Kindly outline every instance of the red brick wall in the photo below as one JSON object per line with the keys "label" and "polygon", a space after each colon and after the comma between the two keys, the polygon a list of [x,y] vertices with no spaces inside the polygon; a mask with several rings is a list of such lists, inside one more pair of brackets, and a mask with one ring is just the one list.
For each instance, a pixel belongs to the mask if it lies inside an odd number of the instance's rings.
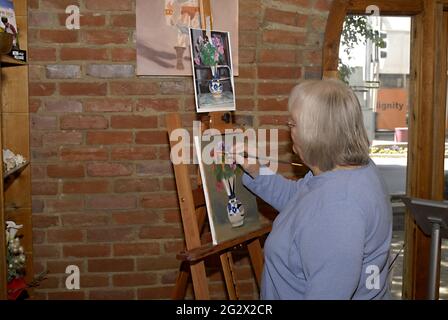
{"label": "red brick wall", "polygon": [[[189,77],[165,78],[149,77],[139,78],[135,77],[135,0],[29,0],[29,39],[32,148],[34,246],[36,271],[49,270],[49,278],[37,291],[37,298],[122,299],[146,299],[169,298],[178,265],[174,255],[183,247],[182,230],[163,116],[168,112],[179,112],[188,128],[195,117],[192,81]],[[281,127],[280,136],[283,142],[282,156],[288,158],[290,150],[289,134],[285,125],[287,94],[300,78],[320,78],[321,49],[330,0],[240,0],[240,75],[236,80],[237,106],[237,120],[258,127]],[[235,257],[242,298],[258,298],[246,254],[242,253]],[[81,290],[69,292],[65,288],[65,267],[70,264],[78,265],[81,271]],[[81,12],[81,30],[65,30],[65,7],[72,4],[80,5]],[[211,268],[211,292],[214,298],[225,298],[220,273]],[[218,265],[216,261],[210,261],[211,267]]]}

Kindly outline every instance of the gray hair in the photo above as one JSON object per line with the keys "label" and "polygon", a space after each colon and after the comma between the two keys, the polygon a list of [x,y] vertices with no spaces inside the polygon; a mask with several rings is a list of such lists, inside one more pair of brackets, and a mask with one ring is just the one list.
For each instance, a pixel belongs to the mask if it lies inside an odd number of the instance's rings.
{"label": "gray hair", "polygon": [[328,171],[333,169],[337,166],[366,165],[369,161],[369,142],[363,121],[363,116],[359,102],[353,91],[341,81],[333,79],[329,80],[305,81],[295,87],[290,94],[288,105],[290,113],[296,117],[295,139],[299,146],[303,160],[308,165],[317,167],[322,171]]}

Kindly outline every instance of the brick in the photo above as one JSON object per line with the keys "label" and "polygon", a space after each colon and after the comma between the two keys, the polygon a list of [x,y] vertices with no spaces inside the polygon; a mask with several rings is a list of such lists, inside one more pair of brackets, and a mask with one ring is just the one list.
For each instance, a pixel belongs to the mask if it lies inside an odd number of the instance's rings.
{"label": "brick", "polygon": [[242,16],[257,16],[261,10],[261,1],[257,0],[247,0],[239,2],[239,11]]}
{"label": "brick", "polygon": [[183,81],[162,81],[160,85],[160,89],[162,94],[172,95],[177,94],[182,94],[186,92],[186,83]]}
{"label": "brick", "polygon": [[59,91],[62,96],[105,96],[107,93],[107,83],[59,83]]}
{"label": "brick", "polygon": [[170,161],[149,161],[142,164],[138,164],[136,170],[138,175],[160,176],[168,175],[172,175],[173,173],[172,165]]}
{"label": "brick", "polygon": [[123,274],[117,274],[113,275],[113,285],[117,287],[138,287],[147,285],[151,285],[156,284],[157,278],[156,274],[152,273],[127,273]]}
{"label": "brick", "polygon": [[51,112],[58,113],[77,113],[82,112],[83,108],[82,102],[73,100],[69,100],[63,99],[65,100],[53,100],[45,101],[45,110],[48,112],[53,113]]}
{"label": "brick", "polygon": [[51,132],[43,135],[43,143],[46,145],[78,145],[82,143],[83,138],[82,133],[78,132]]}
{"label": "brick", "polygon": [[55,227],[60,225],[59,221],[59,217],[51,215],[34,215],[33,213],[33,228],[43,228],[43,229],[51,227]]}
{"label": "brick", "polygon": [[128,147],[118,147],[112,149],[111,154],[111,158],[114,160],[153,160],[157,158],[157,149],[153,147],[134,147],[130,148]]}
{"label": "brick", "polygon": [[135,14],[121,14],[119,15],[112,15],[111,18],[111,22],[110,22],[112,27],[116,27],[135,28],[136,26],[136,18]]}
{"label": "brick", "polygon": [[239,33],[239,39],[238,39],[240,48],[241,47],[255,47],[257,44],[257,40],[258,36],[256,32],[250,32],[242,31],[240,32]]}
{"label": "brick", "polygon": [[303,53],[304,64],[311,66],[314,65],[321,65],[322,63],[322,50],[305,50]]}
{"label": "brick", "polygon": [[64,291],[56,291],[48,292],[48,299],[53,300],[81,300],[85,299],[85,292],[83,291],[67,291],[65,288]]}
{"label": "brick", "polygon": [[109,224],[109,219],[107,214],[101,214],[97,213],[93,214],[86,214],[76,213],[74,214],[65,214],[61,217],[63,226],[75,227],[85,227],[92,226],[96,227]]}
{"label": "brick", "polygon": [[129,81],[124,82],[110,82],[110,90],[112,95],[117,95],[121,96],[126,95],[154,95],[159,93],[159,84],[155,82],[130,81]]}
{"label": "brick", "polygon": [[109,186],[109,182],[107,181],[103,181],[99,180],[101,181],[93,181],[71,182],[64,182],[63,189],[63,193],[68,194],[83,194],[100,193],[104,193],[108,192]]}
{"label": "brick", "polygon": [[[35,131],[34,131],[30,137],[30,146],[32,149],[34,151],[38,148],[42,148],[43,146],[43,132]],[[34,155],[34,152],[32,158],[35,160],[38,158]]]}
{"label": "brick", "polygon": [[65,10],[68,6],[73,5],[79,5],[80,0],[41,0],[41,7],[39,8],[46,9],[61,9]]}
{"label": "brick", "polygon": [[63,165],[48,165],[47,168],[47,173],[48,177],[53,178],[80,178],[85,176],[84,171],[84,166],[82,165],[65,164]]}
{"label": "brick", "polygon": [[44,165],[31,164],[31,170],[33,179],[37,180],[38,179],[45,179],[46,177],[46,169]]}
{"label": "brick", "polygon": [[[102,14],[95,13],[93,14],[87,13],[83,13],[80,17],[80,25],[83,27],[100,27],[105,25],[106,20],[106,16]],[[60,27],[61,26],[66,26],[66,22],[69,15],[64,13],[65,14],[60,14],[58,18]]]}
{"label": "brick", "polygon": [[116,224],[129,225],[134,225],[149,224],[153,223],[158,219],[157,215],[149,211],[145,212],[146,211],[138,212],[133,212],[125,211],[127,212],[119,213],[115,213],[112,215],[112,219]]}
{"label": "brick", "polygon": [[265,14],[265,21],[271,22],[298,27],[302,27],[302,28],[306,26],[308,20],[308,16],[306,15],[295,12],[278,10],[270,8],[267,8]]}
{"label": "brick", "polygon": [[288,99],[286,98],[280,98],[276,99],[259,99],[258,102],[258,107],[259,111],[288,111]]}
{"label": "brick", "polygon": [[29,27],[46,27],[52,25],[53,25],[53,16],[49,12],[45,12],[30,10],[28,16],[28,23]]}
{"label": "brick", "polygon": [[55,245],[34,245],[33,248],[33,255],[37,258],[59,258],[60,256],[60,251],[59,246]]}
{"label": "brick", "polygon": [[306,80],[313,79],[317,80],[322,78],[322,68],[319,66],[309,66],[305,67],[305,75],[304,75]]}
{"label": "brick", "polygon": [[130,289],[129,290],[117,289],[116,290],[112,289],[105,289],[103,290],[90,290],[89,293],[89,300],[130,300],[135,299],[135,294],[134,290]]}
{"label": "brick", "polygon": [[179,100],[177,99],[163,99],[159,98],[157,99],[139,99],[136,104],[136,111],[139,112],[149,111],[166,112],[171,112],[178,111],[179,109]]}
{"label": "brick", "polygon": [[60,125],[61,129],[104,129],[108,128],[108,120],[101,116],[92,116],[70,115],[62,116],[60,120]]}
{"label": "brick", "polygon": [[166,131],[141,131],[136,133],[136,139],[135,139],[137,144],[147,144],[154,145],[163,144],[167,144],[169,143],[169,139],[168,134]]}
{"label": "brick", "polygon": [[27,50],[29,50],[29,60],[34,62],[35,61],[56,61],[56,50],[55,48],[35,47],[31,47]]}
{"label": "brick", "polygon": [[117,62],[124,62],[135,61],[136,59],[136,52],[135,48],[111,48],[111,57],[112,61]]}
{"label": "brick", "polygon": [[131,112],[133,107],[133,101],[129,99],[109,99],[102,99],[88,100],[84,101],[85,109],[88,112]]}
{"label": "brick", "polygon": [[250,83],[246,82],[241,82],[237,80],[235,90],[238,95],[254,95],[255,91],[255,86],[251,81]]}
{"label": "brick", "polygon": [[79,34],[77,31],[69,30],[40,30],[39,33],[39,38],[41,42],[46,43],[66,44],[67,43],[75,43],[79,41]]}
{"label": "brick", "polygon": [[255,16],[251,17],[245,17],[244,19],[240,19],[239,22],[239,30],[246,31],[253,31],[258,30],[259,26],[260,28],[259,17]]}
{"label": "brick", "polygon": [[320,11],[322,11],[326,12],[330,10],[332,2],[332,0],[317,0],[314,6],[314,8]]}
{"label": "brick", "polygon": [[46,208],[48,213],[56,212],[60,213],[65,212],[73,212],[82,211],[84,207],[84,201],[81,199],[59,199],[55,200],[46,200]]}
{"label": "brick", "polygon": [[121,65],[111,64],[105,65],[95,64],[91,64],[87,66],[87,75],[92,77],[101,78],[130,78],[135,76],[135,69],[133,65]]}
{"label": "brick", "polygon": [[136,198],[133,196],[127,196],[107,195],[102,196],[97,196],[87,199],[87,208],[92,209],[108,209],[112,210],[117,209],[132,209],[136,207]]}
{"label": "brick", "polygon": [[81,273],[85,271],[85,268],[83,266],[83,261],[78,259],[59,259],[55,261],[53,260],[48,260],[47,263],[47,268],[49,272],[49,273],[54,274],[65,274],[65,273],[67,266],[71,265],[75,265],[79,267]]}
{"label": "brick", "polygon": [[178,241],[173,241],[165,242],[164,247],[165,253],[177,253],[185,249],[185,245],[184,241],[180,240],[176,240]]}
{"label": "brick", "polygon": [[108,154],[107,149],[90,147],[91,148],[63,148],[61,151],[61,160],[74,161],[98,160],[108,160]]}
{"label": "brick", "polygon": [[89,288],[108,287],[109,285],[109,276],[107,275],[83,275],[80,279],[80,287],[85,288]]}
{"label": "brick", "polygon": [[37,0],[28,0],[28,8],[31,9],[38,9],[39,7],[39,1]]}
{"label": "brick", "polygon": [[158,257],[153,257],[137,258],[137,271],[147,271],[162,270],[175,269],[179,267],[180,263],[175,257],[175,255],[167,255]]}
{"label": "brick", "polygon": [[95,45],[121,44],[127,44],[129,40],[129,33],[124,31],[112,30],[85,30],[83,34],[85,40],[84,40],[86,44]]}
{"label": "brick", "polygon": [[32,159],[35,161],[43,161],[43,160],[47,161],[58,160],[59,156],[59,152],[57,147],[49,147],[45,148],[42,148],[30,150],[32,151]]}
{"label": "brick", "polygon": [[49,79],[73,79],[80,78],[81,76],[81,67],[78,65],[47,65],[46,68],[46,77]]}
{"label": "brick", "polygon": [[263,31],[263,41],[266,43],[278,44],[301,45],[305,44],[306,37],[306,33],[302,32],[293,31],[273,30]]}
{"label": "brick", "polygon": [[61,60],[74,61],[82,61],[89,60],[87,61],[102,60],[108,60],[108,54],[107,49],[99,48],[90,48],[68,47],[64,47],[60,49],[60,56]]}
{"label": "brick", "polygon": [[182,238],[183,234],[181,229],[177,227],[161,226],[153,226],[149,227],[142,227],[140,231],[139,236],[141,239],[162,239],[167,238],[171,239],[176,238]]}
{"label": "brick", "polygon": [[37,113],[40,109],[42,105],[41,101],[38,99],[29,99],[29,112],[32,113]]}
{"label": "brick", "polygon": [[296,50],[282,49],[262,49],[260,55],[260,62],[265,63],[295,63],[296,61]]}
{"label": "brick", "polygon": [[142,199],[141,204],[142,202],[142,207],[147,208],[174,208],[178,206],[178,199],[176,194],[172,193],[164,194],[166,193],[161,193],[159,194],[151,194],[144,197]]}
{"label": "brick", "polygon": [[56,85],[53,83],[45,83],[39,82],[41,83],[30,83],[29,86],[29,95],[32,96],[50,96],[54,94],[56,90]]}
{"label": "brick", "polygon": [[297,83],[259,83],[258,86],[258,94],[261,95],[289,95],[292,89],[296,84]]}
{"label": "brick", "polygon": [[44,66],[40,65],[29,65],[29,80],[33,82],[38,81],[44,81]]}
{"label": "brick", "polygon": [[94,177],[108,177],[127,176],[131,175],[133,171],[132,166],[124,164],[116,163],[106,163],[103,162],[99,163],[91,163],[87,165],[87,172],[89,176]]}
{"label": "brick", "polygon": [[240,66],[239,69],[239,78],[242,79],[255,79],[256,77],[256,70],[255,66]]}
{"label": "brick", "polygon": [[88,259],[88,272],[101,272],[103,273],[108,272],[119,272],[134,271],[134,259],[114,258],[116,259]]}
{"label": "brick", "polygon": [[310,24],[308,32],[317,33],[321,33],[325,31],[327,23],[327,17],[319,15],[314,15],[310,16]]}
{"label": "brick", "polygon": [[141,288],[137,289],[137,299],[141,300],[142,299],[152,300],[157,299],[169,299],[175,287],[171,286],[164,286],[162,287]]}
{"label": "brick", "polygon": [[309,8],[311,4],[310,1],[312,0],[277,0],[283,3],[290,4],[307,8]]}
{"label": "brick", "polygon": [[63,253],[64,257],[83,257],[81,258],[90,257],[103,257],[110,256],[111,250],[110,245],[104,244],[95,244],[97,245],[89,244],[84,244],[80,245],[63,245]]}
{"label": "brick", "polygon": [[120,179],[114,181],[114,191],[117,193],[124,193],[145,192],[152,192],[160,190],[159,179]]}
{"label": "brick", "polygon": [[50,243],[56,243],[75,242],[82,242],[83,238],[83,232],[80,230],[74,230],[65,229],[61,230],[48,230],[47,233],[47,242]]}
{"label": "brick", "polygon": [[287,122],[289,118],[288,114],[283,116],[259,116],[259,124],[262,125],[286,125]]}
{"label": "brick", "polygon": [[255,49],[246,48],[243,48],[239,49],[239,60],[241,64],[250,64],[255,62],[256,58],[256,53]]}
{"label": "brick", "polygon": [[109,227],[105,229],[94,228],[96,229],[91,229],[87,230],[87,242],[116,242],[121,241],[125,242],[130,241],[135,239],[134,228],[127,227],[125,228],[115,228]]}
{"label": "brick", "polygon": [[85,5],[88,10],[101,11],[129,11],[132,9],[132,5],[133,1],[129,0],[100,0],[102,1],[94,0],[86,0]]}
{"label": "brick", "polygon": [[56,195],[58,192],[58,184],[55,182],[44,182],[40,181],[38,182],[33,182],[32,185],[32,195]]}
{"label": "brick", "polygon": [[119,144],[131,144],[133,139],[133,132],[125,132],[121,131],[113,132],[104,131],[102,132],[87,132],[87,144],[93,144],[91,145],[100,144],[106,145]]}
{"label": "brick", "polygon": [[136,129],[153,128],[157,127],[157,116],[150,116],[128,115],[120,115],[116,116],[111,116],[111,127],[117,129]]}
{"label": "brick", "polygon": [[137,243],[129,243],[115,244],[113,245],[114,255],[117,256],[137,256],[158,255],[160,252],[160,247],[158,243],[144,243],[141,242]]}
{"label": "brick", "polygon": [[258,69],[258,77],[261,79],[299,79],[301,76],[301,71],[300,67],[287,67],[265,66],[259,66]]}
{"label": "brick", "polygon": [[32,130],[52,130],[56,129],[57,125],[56,117],[52,116],[44,116],[32,115],[31,118],[31,126]]}

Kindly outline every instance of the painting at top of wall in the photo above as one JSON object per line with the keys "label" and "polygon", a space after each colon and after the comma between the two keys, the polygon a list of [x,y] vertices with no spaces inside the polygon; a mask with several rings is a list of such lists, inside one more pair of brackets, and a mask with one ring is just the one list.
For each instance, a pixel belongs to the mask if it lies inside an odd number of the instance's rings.
{"label": "painting at top of wall", "polygon": [[[191,76],[192,72],[189,36],[189,28],[201,29],[199,0],[137,0],[136,4],[137,52],[137,75],[180,76]],[[238,75],[238,0],[211,0],[211,4],[214,30],[231,32],[232,58],[234,75]]]}

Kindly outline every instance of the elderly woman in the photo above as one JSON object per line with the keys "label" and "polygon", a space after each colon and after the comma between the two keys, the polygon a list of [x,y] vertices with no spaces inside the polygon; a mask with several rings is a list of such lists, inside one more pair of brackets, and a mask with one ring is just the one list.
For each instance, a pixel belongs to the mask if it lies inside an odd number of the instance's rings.
{"label": "elderly woman", "polygon": [[369,157],[369,143],[363,123],[362,112],[356,96],[344,83],[334,80],[304,82],[293,89],[289,99],[291,137],[293,142],[293,149],[311,170],[304,178],[297,181],[289,180],[257,164],[250,164],[246,161],[242,164],[247,174],[242,178],[245,186],[279,211],[270,234],[265,243],[265,263],[262,281],[261,299],[389,299],[390,295],[388,282],[389,254],[392,230],[392,215],[388,194],[377,169]]}

